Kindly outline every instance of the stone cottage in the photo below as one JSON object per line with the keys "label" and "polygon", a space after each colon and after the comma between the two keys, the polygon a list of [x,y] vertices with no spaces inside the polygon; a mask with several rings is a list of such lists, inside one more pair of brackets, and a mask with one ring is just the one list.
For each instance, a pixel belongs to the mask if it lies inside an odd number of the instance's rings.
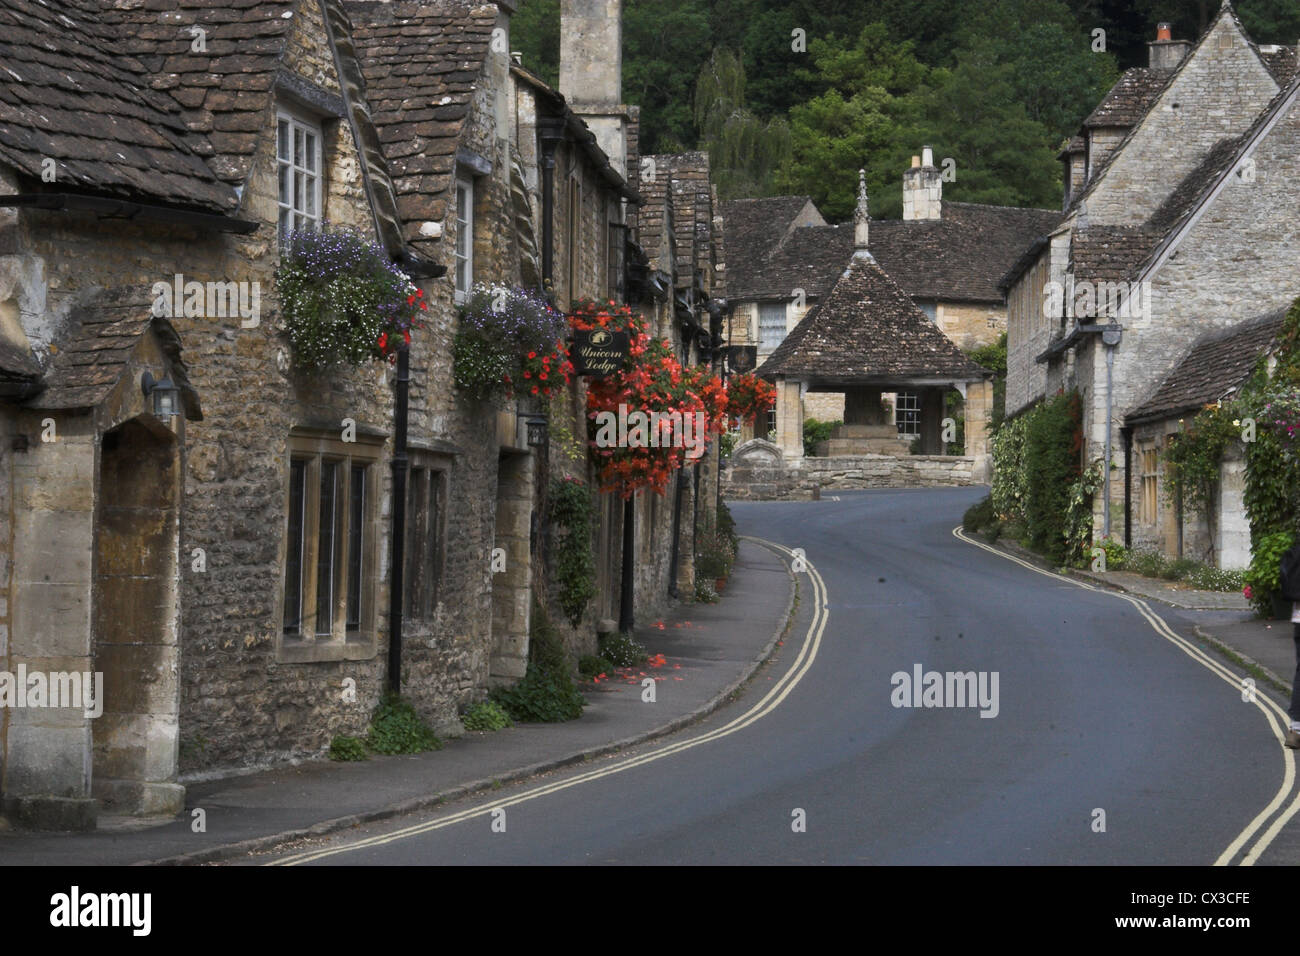
{"label": "stone cottage", "polygon": [[[1007,410],[1011,416],[1061,389],[1078,388],[1083,400],[1084,463],[1103,457],[1108,441],[1112,450],[1110,494],[1099,493],[1094,510],[1098,531],[1119,526],[1125,485],[1140,481],[1120,458],[1121,426],[1156,394],[1201,338],[1287,306],[1300,290],[1294,267],[1294,229],[1300,197],[1295,188],[1297,136],[1295,48],[1258,46],[1247,35],[1227,2],[1196,44],[1172,40],[1164,27],[1151,45],[1151,66],[1123,76],[1080,130],[1083,154],[1066,147],[1067,211],[1060,227],[1029,249],[1004,280],[1009,306]],[[1162,450],[1156,435],[1145,431],[1127,458],[1146,475]],[[1124,513],[1131,540],[1134,520]],[[1137,525],[1158,520],[1145,514]]]}
{"label": "stone cottage", "polygon": [[[103,673],[102,708],[0,706],[0,796],[18,821],[65,828],[93,826],[99,805],[123,813],[176,813],[184,804],[183,771],[213,772],[322,752],[334,735],[362,731],[381,693],[395,683],[436,726],[453,731],[458,708],[523,672],[538,562],[548,474],[561,474],[558,432],[583,435],[581,383],[553,407],[550,446],[531,446],[525,421],[543,410],[530,403],[474,402],[454,389],[451,361],[457,303],[477,281],[550,286],[558,301],[627,295],[627,207],[639,199],[626,177],[629,112],[589,98],[585,114],[509,58],[510,3],[257,0],[228,11],[193,2],[70,4],[14,0],[0,17],[0,433],[0,672]],[[427,328],[414,331],[407,362],[314,370],[298,364],[281,326],[274,280],[283,230],[349,227],[376,242],[418,285],[429,305]],[[607,500],[596,544],[605,574],[586,635],[569,634],[571,648],[595,646],[594,621],[618,609],[622,508]],[[668,597],[667,572],[637,584],[648,614]],[[401,510],[403,589],[393,590],[395,516]],[[408,415],[396,413],[406,371],[410,370]],[[564,467],[588,478],[586,459]],[[592,13],[575,1],[565,16]]]}

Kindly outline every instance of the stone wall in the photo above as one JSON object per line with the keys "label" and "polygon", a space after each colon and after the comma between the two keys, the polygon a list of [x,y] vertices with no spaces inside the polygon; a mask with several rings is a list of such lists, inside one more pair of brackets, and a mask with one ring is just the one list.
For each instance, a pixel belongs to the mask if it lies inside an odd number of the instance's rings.
{"label": "stone wall", "polygon": [[729,466],[722,474],[722,493],[724,498],[758,500],[814,500],[827,492],[865,488],[954,487],[980,483],[974,473],[980,460],[966,456],[903,456],[871,455],[784,460],[774,444],[755,440],[737,449]]}

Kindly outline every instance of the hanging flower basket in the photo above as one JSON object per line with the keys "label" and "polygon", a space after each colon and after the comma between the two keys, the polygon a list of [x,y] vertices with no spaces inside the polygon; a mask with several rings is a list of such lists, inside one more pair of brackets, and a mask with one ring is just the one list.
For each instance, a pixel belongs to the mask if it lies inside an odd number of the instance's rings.
{"label": "hanging flower basket", "polygon": [[776,403],[776,388],[751,372],[731,377],[726,386],[728,417],[752,424],[761,415],[766,415]]}
{"label": "hanging flower basket", "polygon": [[[602,328],[612,332],[628,332],[630,349],[623,367],[602,378],[592,380],[587,391],[588,434],[602,491],[618,491],[625,499],[644,487],[664,495],[672,473],[694,460],[693,455],[712,434],[725,430],[727,421],[727,396],[721,381],[706,368],[681,366],[668,340],[651,338],[644,318],[624,306],[584,302],[569,316],[572,327],[581,331]],[[650,418],[653,441],[632,441],[629,427],[628,440],[610,441],[609,424],[622,414],[627,422],[634,411]]]}
{"label": "hanging flower basket", "polygon": [[392,358],[403,343],[410,343],[411,328],[423,328],[424,295],[388,257],[380,246],[349,230],[288,233],[275,276],[283,327],[291,343],[297,365],[320,370],[339,364],[359,365],[374,359]]}
{"label": "hanging flower basket", "polygon": [[488,398],[499,394],[548,397],[552,389],[568,385],[573,372],[565,339],[567,326],[563,315],[557,311],[537,292],[500,285],[476,285],[459,312],[459,327],[453,347],[455,381],[457,386],[478,398]]}

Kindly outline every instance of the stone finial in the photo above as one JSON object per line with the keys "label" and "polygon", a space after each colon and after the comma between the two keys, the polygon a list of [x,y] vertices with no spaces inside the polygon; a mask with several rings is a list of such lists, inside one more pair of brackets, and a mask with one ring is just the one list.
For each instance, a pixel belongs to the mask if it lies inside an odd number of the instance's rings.
{"label": "stone finial", "polygon": [[855,249],[864,249],[868,248],[869,232],[869,205],[865,177],[865,169],[859,169],[859,178],[858,198],[854,216],[855,229],[854,234]]}

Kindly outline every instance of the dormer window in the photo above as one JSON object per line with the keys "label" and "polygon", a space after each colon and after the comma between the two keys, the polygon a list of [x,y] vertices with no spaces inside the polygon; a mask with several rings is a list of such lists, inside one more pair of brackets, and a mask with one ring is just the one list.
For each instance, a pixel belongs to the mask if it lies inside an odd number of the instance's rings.
{"label": "dormer window", "polygon": [[321,176],[322,160],[321,151],[322,137],[320,125],[298,114],[281,109],[278,114],[277,131],[277,164],[278,180],[279,232],[281,236],[290,231],[316,231],[321,227]]}

